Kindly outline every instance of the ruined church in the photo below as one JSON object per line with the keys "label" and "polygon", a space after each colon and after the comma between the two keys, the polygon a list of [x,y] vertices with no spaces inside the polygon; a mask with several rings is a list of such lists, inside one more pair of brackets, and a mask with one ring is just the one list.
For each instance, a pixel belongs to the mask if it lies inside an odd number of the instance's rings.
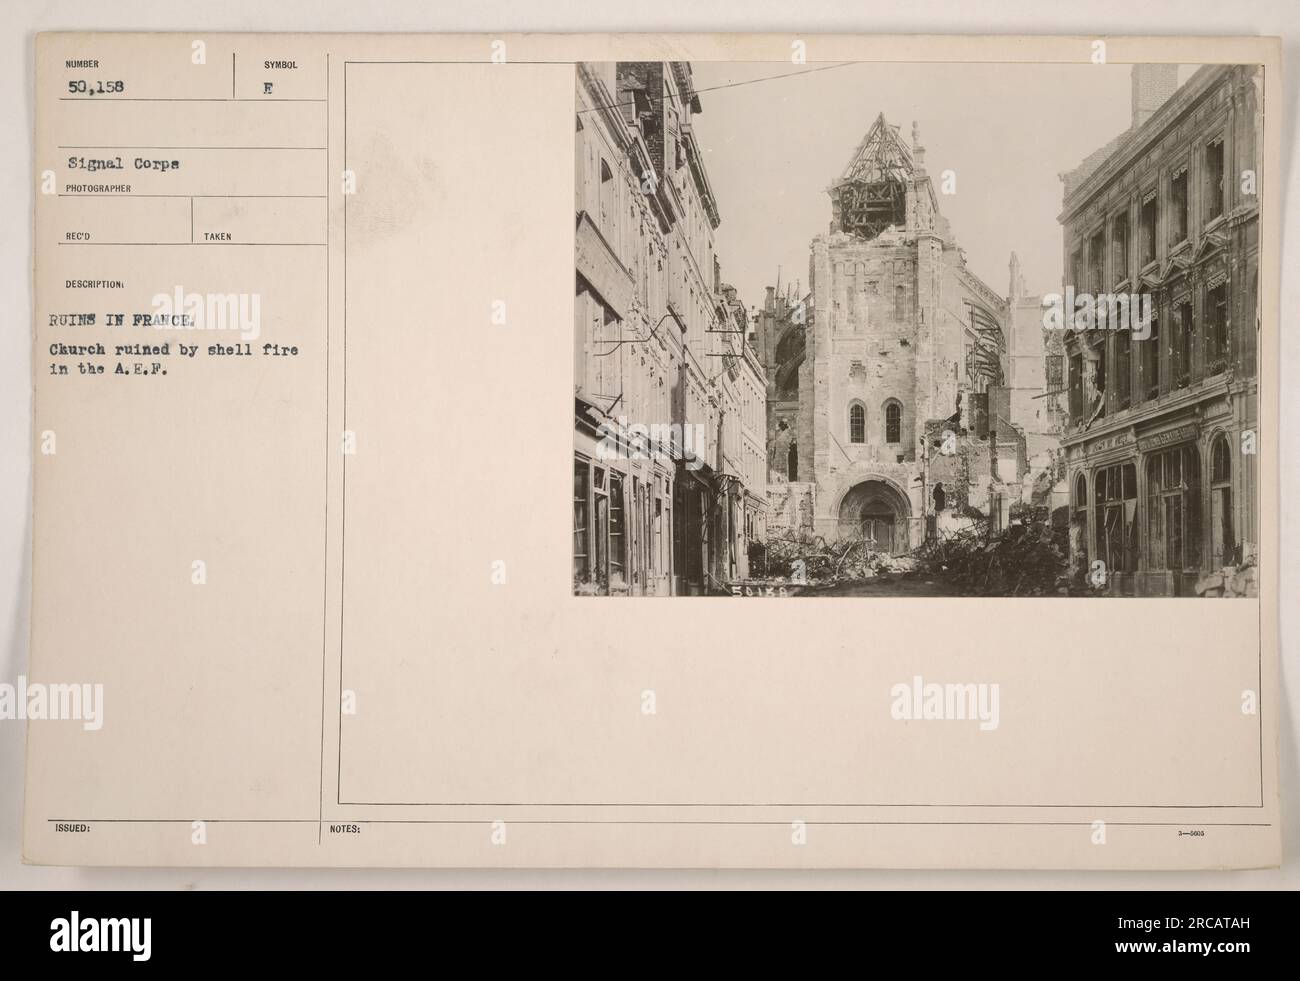
{"label": "ruined church", "polygon": [[759,352],[767,374],[770,495],[775,526],[832,539],[861,536],[874,548],[897,555],[915,548],[945,522],[1004,510],[1026,469],[1024,432],[1010,422],[1007,329],[1011,304],[971,272],[941,211],[915,123],[909,145],[881,113],[828,191],[832,208],[829,231],[811,240],[808,291],[793,293],[770,287],[756,327]]}

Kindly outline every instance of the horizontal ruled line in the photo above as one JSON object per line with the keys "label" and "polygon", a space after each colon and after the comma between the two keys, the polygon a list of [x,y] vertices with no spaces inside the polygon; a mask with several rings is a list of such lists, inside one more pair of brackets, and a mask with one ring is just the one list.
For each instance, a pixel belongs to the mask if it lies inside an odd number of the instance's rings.
{"label": "horizontal ruled line", "polygon": [[94,103],[119,102],[255,102],[325,103],[327,99],[319,98],[294,99],[289,98],[208,98],[168,97],[120,97],[116,98],[84,96],[80,97],[59,97],[59,101],[78,101]]}
{"label": "horizontal ruled line", "polygon": [[921,808],[1031,808],[1097,810],[1126,809],[1211,810],[1222,809],[1262,810],[1263,804],[1099,804],[981,803],[914,803],[788,802],[784,801],[744,802],[625,802],[567,802],[453,801],[340,801],[339,806],[370,807],[625,807],[643,808],[660,807],[685,808]]}
{"label": "horizontal ruled line", "polygon": [[125,145],[119,146],[97,145],[76,146],[72,145],[60,145],[57,149],[68,150],[130,150],[134,149],[149,150],[225,150],[248,151],[268,150],[275,151],[326,151],[326,147],[263,146],[167,146]]}
{"label": "horizontal ruled line", "polygon": [[[508,820],[509,825],[605,825],[788,826],[789,822],[782,820],[738,821],[714,820],[576,819],[550,820]],[[257,824],[341,824],[482,825],[491,823],[489,819],[369,819],[343,818],[307,819],[259,819],[214,818],[201,820],[208,824],[224,823]],[[987,826],[1091,827],[1091,821],[868,821],[815,820],[807,822],[814,826],[944,826],[948,825]],[[47,819],[47,823],[88,824],[155,824],[170,823],[193,824],[194,818],[111,818],[105,819],[79,818],[75,819]],[[1108,821],[1108,825],[1128,827],[1273,827],[1271,823],[1205,822],[1122,822]]]}
{"label": "horizontal ruled line", "polygon": [[59,192],[57,196],[68,197],[120,199],[131,198],[189,198],[212,199],[279,198],[302,199],[326,199],[329,195],[321,194],[194,194],[128,193]]}
{"label": "horizontal ruled line", "polygon": [[324,242],[240,242],[211,241],[193,242],[112,242],[60,241],[55,244],[62,246],[151,246],[162,247],[185,246],[259,246],[323,247],[329,244]]}

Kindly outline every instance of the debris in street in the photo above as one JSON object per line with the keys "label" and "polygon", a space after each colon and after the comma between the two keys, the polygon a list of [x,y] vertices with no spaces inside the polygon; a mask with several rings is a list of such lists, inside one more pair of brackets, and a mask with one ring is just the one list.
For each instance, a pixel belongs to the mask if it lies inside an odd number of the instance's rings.
{"label": "debris in street", "polygon": [[751,557],[751,572],[761,581],[813,586],[821,586],[872,579],[881,575],[910,573],[916,566],[916,560],[906,556],[892,556],[875,548],[873,542],[863,538],[848,538],[828,541],[821,536],[806,535],[768,540],[762,554]]}
{"label": "debris in street", "polygon": [[1036,596],[1054,595],[1066,587],[1069,548],[1067,532],[1040,515],[1036,515],[992,538],[984,531],[965,530],[929,543],[916,553],[922,573],[944,581],[955,593],[971,595]]}
{"label": "debris in street", "polygon": [[1239,565],[1225,567],[1221,570],[1200,577],[1195,584],[1194,589],[1195,595],[1207,597],[1258,597],[1258,555],[1256,547],[1247,547]]}

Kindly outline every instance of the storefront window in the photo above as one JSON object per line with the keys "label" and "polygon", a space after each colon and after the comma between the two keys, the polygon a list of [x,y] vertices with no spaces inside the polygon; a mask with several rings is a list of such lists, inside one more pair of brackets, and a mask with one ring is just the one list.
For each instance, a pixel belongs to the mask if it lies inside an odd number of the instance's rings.
{"label": "storefront window", "polygon": [[612,585],[622,585],[626,580],[626,527],[624,493],[623,489],[624,481],[621,474],[611,473],[609,501],[609,539],[610,561],[610,581]]}
{"label": "storefront window", "polygon": [[1212,568],[1218,568],[1234,564],[1238,559],[1235,538],[1233,515],[1233,499],[1231,481],[1231,456],[1228,439],[1221,433],[1214,441],[1211,452],[1211,540]]}
{"label": "storefront window", "polygon": [[1147,512],[1148,562],[1151,569],[1179,571],[1198,568],[1200,564],[1200,535],[1199,454],[1191,444],[1151,454],[1147,460]]}
{"label": "storefront window", "polygon": [[590,576],[589,521],[590,514],[589,491],[589,481],[590,467],[587,461],[580,458],[575,460],[573,488],[574,524],[574,574],[575,582],[587,582]]}
{"label": "storefront window", "polygon": [[1072,514],[1072,528],[1071,537],[1072,547],[1077,553],[1082,553],[1080,557],[1086,560],[1087,554],[1087,531],[1088,525],[1087,484],[1085,475],[1081,472],[1076,478],[1074,488]]}
{"label": "storefront window", "polygon": [[606,480],[607,471],[600,467],[594,467],[593,471],[594,545],[593,551],[595,580],[603,589],[607,589],[609,580],[608,571],[609,502]]}
{"label": "storefront window", "polygon": [[645,534],[648,524],[647,498],[645,492],[645,488],[640,479],[634,476],[632,480],[632,492],[631,499],[632,509],[630,529],[632,544],[632,582],[639,587],[645,584],[649,566]]}
{"label": "storefront window", "polygon": [[1137,534],[1136,511],[1137,497],[1135,464],[1130,463],[1100,468],[1094,478],[1096,545],[1096,557],[1104,561],[1109,572],[1131,572],[1137,569]]}

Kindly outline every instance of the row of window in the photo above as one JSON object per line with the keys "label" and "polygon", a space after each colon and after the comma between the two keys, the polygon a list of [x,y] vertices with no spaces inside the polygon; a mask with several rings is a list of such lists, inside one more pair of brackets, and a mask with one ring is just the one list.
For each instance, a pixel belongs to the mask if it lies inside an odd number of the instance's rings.
{"label": "row of window", "polygon": [[[1129,330],[1104,331],[1094,353],[1096,364],[1090,404],[1085,405],[1084,352],[1076,351],[1069,358],[1069,414],[1075,422],[1104,416],[1109,411],[1124,411],[1137,402],[1157,400],[1162,394],[1186,387],[1197,377],[1212,377],[1226,370],[1232,357],[1227,285],[1226,280],[1204,290],[1202,309],[1203,324],[1198,325],[1190,294],[1170,305],[1171,325],[1164,327],[1158,310],[1153,311],[1149,336],[1137,341]],[[1054,366],[1050,357],[1048,361],[1048,387],[1052,391]],[[1133,345],[1139,348],[1135,359]]]}
{"label": "row of window", "polygon": [[[706,352],[717,348],[708,332],[715,327],[714,294],[716,290],[717,267],[712,230],[693,181],[681,183],[686,213],[677,223],[667,243],[646,228],[654,223],[639,200],[647,191],[632,172],[625,157],[616,153],[598,126],[584,125],[580,116],[577,131],[578,156],[581,166],[578,206],[592,215],[607,243],[630,272],[652,317],[658,321],[670,301],[687,325],[687,343],[700,371],[711,372]],[[715,279],[711,292],[709,278]]]}
{"label": "row of window", "polygon": [[732,578],[744,571],[739,564],[754,535],[766,532],[762,509],[751,511],[743,502],[730,496],[716,498],[689,479],[672,480],[659,475],[643,480],[576,453],[573,471],[573,586],[576,594],[629,595],[663,595],[702,591],[706,586],[705,551],[707,542],[717,575]]}
{"label": "row of window", "polygon": [[741,371],[738,384],[740,385],[742,422],[743,426],[752,433],[760,434],[765,425],[766,403],[765,393],[759,382],[753,378],[748,371]]}
{"label": "row of window", "polygon": [[[1076,289],[1103,292],[1108,281],[1113,284],[1132,279],[1137,271],[1131,267],[1132,254],[1129,210],[1125,208],[1094,233],[1086,242],[1086,268],[1084,248],[1076,249],[1072,256],[1071,275]],[[1189,160],[1172,170],[1165,182],[1165,194],[1162,198],[1160,186],[1151,186],[1142,196],[1138,214],[1138,237],[1137,248],[1138,270],[1157,260],[1162,199],[1167,209],[1167,245],[1172,248],[1187,240],[1190,234]],[[1200,197],[1202,224],[1208,224],[1222,215],[1225,209],[1225,161],[1223,136],[1217,136],[1202,147],[1202,193]],[[1111,276],[1107,279],[1105,266],[1107,230],[1110,234]]]}
{"label": "row of window", "polygon": [[[685,359],[694,366],[693,377],[712,380],[724,362],[709,355],[735,346],[718,328],[717,292],[720,276],[707,219],[695,185],[687,180],[681,194],[687,213],[670,234],[661,237],[644,204],[645,190],[631,172],[628,158],[614,149],[601,126],[580,116],[577,131],[579,169],[578,206],[594,218],[607,244],[626,267],[639,288],[645,325],[663,335],[676,330],[668,316],[669,305],[686,324]],[[575,378],[579,391],[633,420],[666,423],[678,415],[672,404],[670,384],[679,366],[637,349],[637,342],[644,339],[645,326],[627,324],[578,276],[575,310]],[[684,397],[684,417],[704,431],[704,445],[693,447],[700,457],[716,463],[716,414],[709,406],[708,384],[688,384]],[[750,391],[750,429],[761,430],[762,422],[755,419],[757,397]],[[725,450],[738,458],[742,444],[736,432]],[[759,461],[746,467],[762,476],[765,466]],[[711,270],[714,289],[704,277]],[[729,428],[735,416],[728,410]]]}
{"label": "row of window", "polygon": [[754,448],[754,441],[762,439],[761,432],[757,432],[751,422],[756,416],[756,409],[760,404],[755,396],[757,389],[751,379],[746,365],[737,380],[738,391],[736,401],[739,411],[726,413],[723,417],[721,438],[723,453],[737,469],[746,486],[760,494],[766,482],[767,461],[765,453]]}
{"label": "row of window", "polygon": [[573,551],[575,587],[591,586],[601,593],[642,592],[671,571],[672,499],[668,482],[656,476],[651,483],[626,475],[580,456],[575,458],[573,489]]}
{"label": "row of window", "polygon": [[580,392],[611,404],[618,400],[615,415],[623,415],[635,421],[666,421],[672,419],[671,392],[669,382],[674,370],[671,363],[662,360],[652,351],[638,360],[633,354],[635,340],[613,310],[605,306],[579,275],[575,299],[574,378]]}
{"label": "row of window", "polygon": [[[892,399],[884,404],[884,442],[888,444],[897,444],[902,442],[902,404]],[[849,406],[849,442],[853,444],[864,444],[866,440],[867,423],[866,418],[866,409],[863,403],[855,401]]]}

